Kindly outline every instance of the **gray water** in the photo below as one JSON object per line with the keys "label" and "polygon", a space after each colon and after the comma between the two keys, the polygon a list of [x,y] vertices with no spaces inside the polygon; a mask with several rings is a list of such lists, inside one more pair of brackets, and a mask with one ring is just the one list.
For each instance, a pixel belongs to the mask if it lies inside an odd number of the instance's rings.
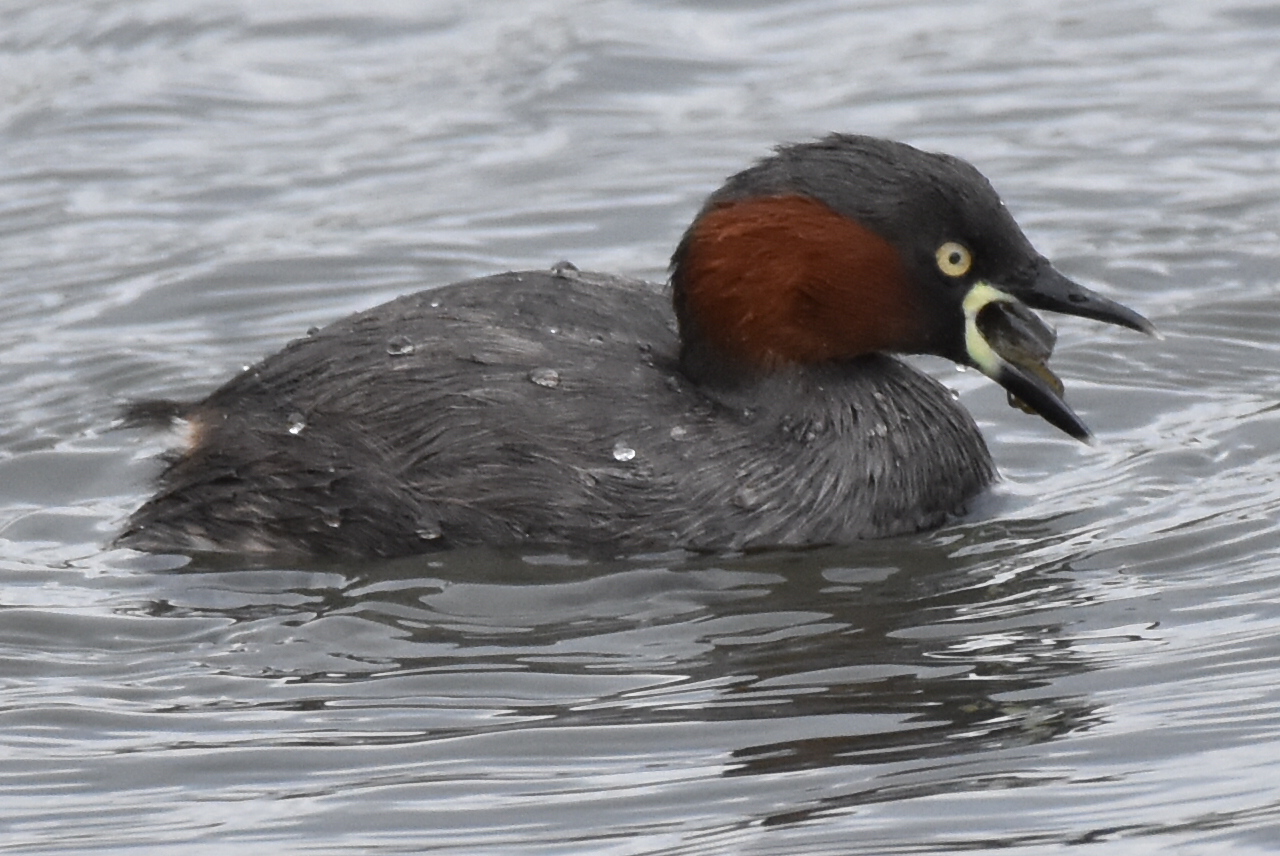
{"label": "gray water", "polygon": [[[0,852],[604,854],[1277,853],[1280,841],[1280,7],[1268,3],[1142,2],[585,2],[86,2],[25,0],[0,4]],[[400,294],[478,274],[556,262],[662,279],[668,253],[705,193],[774,144],[837,130],[883,135],[968,157],[990,176],[1036,244],[1068,273],[1147,314],[1164,340],[1062,318],[1055,366],[1098,441],[1087,447],[1008,407],[993,383],[935,360],[924,365],[956,389],[983,426],[1005,478],[968,516],[934,533],[843,549],[714,558],[661,553],[607,562],[473,551],[399,562],[311,568],[192,564],[104,547],[146,490],[165,440],[114,428],[118,405],[132,397],[194,397],[309,328]]]}

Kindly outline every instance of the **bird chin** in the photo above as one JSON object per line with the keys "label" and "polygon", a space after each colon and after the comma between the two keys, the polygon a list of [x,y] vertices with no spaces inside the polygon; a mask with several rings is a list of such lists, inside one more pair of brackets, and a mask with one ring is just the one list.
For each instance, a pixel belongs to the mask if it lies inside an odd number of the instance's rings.
{"label": "bird chin", "polygon": [[969,358],[977,368],[1007,390],[1010,405],[1029,413],[1039,415],[1055,427],[1080,440],[1088,440],[1091,432],[1065,402],[1063,383],[1047,365],[1056,343],[1056,333],[1021,301],[985,282],[979,282],[971,288],[964,301],[966,351]]}

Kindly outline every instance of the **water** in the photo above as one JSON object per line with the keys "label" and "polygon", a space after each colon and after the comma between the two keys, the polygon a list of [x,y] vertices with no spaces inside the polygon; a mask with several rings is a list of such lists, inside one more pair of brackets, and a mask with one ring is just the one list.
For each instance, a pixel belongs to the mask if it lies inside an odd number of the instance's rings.
{"label": "water", "polygon": [[[60,2],[7,2],[0,47],[0,852],[790,854],[997,852],[1263,853],[1280,851],[1280,480],[1280,12],[1267,3],[1136,2],[607,2],[365,3]],[[704,193],[773,144],[834,130],[874,133],[969,157],[991,177],[1036,243],[1068,273],[1145,312],[1166,335],[1163,341],[1063,318],[1054,366],[1098,441],[1084,447],[1011,408],[985,379],[929,361],[981,421],[1005,479],[968,517],[937,532],[849,549],[723,557],[658,554],[607,562],[474,551],[403,562],[303,568],[194,564],[103,548],[146,489],[164,440],[113,429],[118,406],[133,396],[193,397],[307,329],[402,293],[472,275],[559,261],[661,279],[669,252]]]}

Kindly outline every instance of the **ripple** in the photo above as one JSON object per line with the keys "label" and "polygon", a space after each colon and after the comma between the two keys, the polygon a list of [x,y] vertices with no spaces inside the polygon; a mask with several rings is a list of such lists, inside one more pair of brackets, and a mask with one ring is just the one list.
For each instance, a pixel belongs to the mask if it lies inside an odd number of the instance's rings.
{"label": "ripple", "polygon": [[[6,845],[25,850],[244,848],[519,853],[809,853],[1038,852],[1087,843],[1143,852],[1268,850],[1278,819],[1274,641],[1279,625],[1277,288],[1279,19],[1267,4],[971,5],[958,17],[950,4],[519,3],[349,6],[326,1],[299,8],[146,2],[107,7],[21,2],[6,12],[0,82],[0,200],[0,636]],[[887,135],[968,157],[989,174],[1033,239],[1063,270],[1152,317],[1164,341],[1061,318],[1055,367],[1098,441],[1090,448],[1053,435],[983,378],[924,360],[979,419],[1004,478],[967,516],[935,532],[847,549],[714,557],[672,554],[616,558],[464,551],[395,562],[302,568],[147,556],[102,547],[144,495],[166,441],[115,427],[120,405],[131,398],[194,398],[288,339],[399,294],[501,269],[546,269],[555,259],[662,280],[670,250],[709,189],[778,142],[835,129]],[[551,393],[566,370],[541,367],[528,377]],[[411,356],[403,343],[386,341],[391,368]],[[625,439],[600,454],[639,458]]]}

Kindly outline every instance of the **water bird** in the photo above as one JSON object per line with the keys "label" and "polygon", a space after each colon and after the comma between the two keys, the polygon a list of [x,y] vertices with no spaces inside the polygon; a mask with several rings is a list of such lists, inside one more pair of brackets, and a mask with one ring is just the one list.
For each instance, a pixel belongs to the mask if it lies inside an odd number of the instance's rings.
{"label": "water bird", "polygon": [[394,557],[468,545],[600,548],[620,552],[677,547],[713,551],[838,544],[925,530],[957,514],[995,479],[995,464],[973,419],[945,386],[897,358],[903,354],[933,354],[979,370],[1007,390],[1013,402],[1076,439],[1090,436],[1048,365],[1055,334],[1032,310],[1048,310],[1153,333],[1145,317],[1063,276],[1032,246],[986,178],[964,160],[869,136],[834,134],[814,141],[787,145],[730,178],[707,199],[673,252],[669,287],[559,264],[549,270],[501,273],[410,294],[337,321],[285,346],[197,402],[141,402],[129,410],[133,419],[184,424],[184,445],[169,455],[154,495],[132,515],[116,543],[143,551],[273,553],[328,558]]}

